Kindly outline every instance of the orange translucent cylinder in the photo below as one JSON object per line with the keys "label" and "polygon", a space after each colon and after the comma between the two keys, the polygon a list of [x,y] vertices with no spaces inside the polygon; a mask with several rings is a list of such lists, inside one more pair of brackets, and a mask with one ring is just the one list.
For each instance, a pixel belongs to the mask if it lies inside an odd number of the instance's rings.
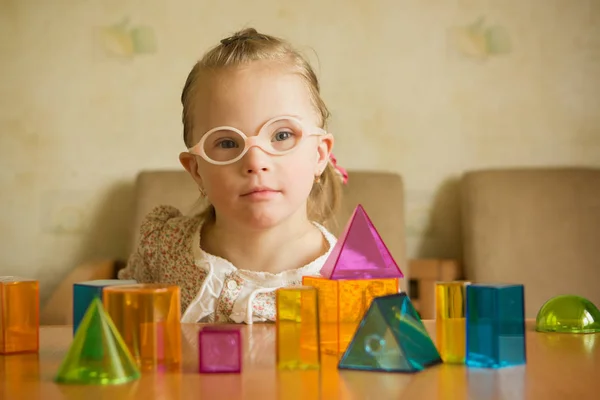
{"label": "orange translucent cylinder", "polygon": [[303,276],[303,285],[314,287],[318,290],[319,302],[319,320],[321,350],[326,354],[341,356],[346,350],[359,324],[374,298],[399,292],[399,278],[362,279],[356,280],[333,280],[315,276]]}
{"label": "orange translucent cylinder", "polygon": [[39,282],[36,280],[8,276],[10,277],[0,277],[0,354],[35,352],[39,351]]}
{"label": "orange translucent cylinder", "polygon": [[105,308],[137,363],[141,371],[170,371],[179,370],[181,363],[181,331],[180,290],[177,285],[151,284],[136,284],[130,285],[105,287],[103,291],[103,303]]}

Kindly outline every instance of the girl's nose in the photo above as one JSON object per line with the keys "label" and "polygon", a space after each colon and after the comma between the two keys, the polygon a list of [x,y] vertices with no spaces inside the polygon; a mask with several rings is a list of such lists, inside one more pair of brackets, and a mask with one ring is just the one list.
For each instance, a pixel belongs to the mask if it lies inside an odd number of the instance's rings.
{"label": "girl's nose", "polygon": [[271,169],[271,156],[259,147],[258,146],[254,146],[249,149],[242,159],[243,168],[245,173],[249,174],[253,174],[258,173],[261,171],[267,171]]}

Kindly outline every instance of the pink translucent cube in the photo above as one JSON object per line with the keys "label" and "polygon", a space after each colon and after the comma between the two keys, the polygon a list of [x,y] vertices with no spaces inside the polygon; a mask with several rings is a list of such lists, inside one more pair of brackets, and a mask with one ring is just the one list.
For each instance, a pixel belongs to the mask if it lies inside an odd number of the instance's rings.
{"label": "pink translucent cube", "polygon": [[198,338],[199,352],[199,373],[240,373],[242,364],[242,352],[241,333],[239,328],[229,327],[207,326],[200,330]]}

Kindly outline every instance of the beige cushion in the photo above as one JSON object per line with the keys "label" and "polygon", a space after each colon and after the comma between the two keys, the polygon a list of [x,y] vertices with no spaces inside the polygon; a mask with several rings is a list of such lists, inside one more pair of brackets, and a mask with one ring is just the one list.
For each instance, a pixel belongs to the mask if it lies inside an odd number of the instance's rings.
{"label": "beige cushion", "polygon": [[558,294],[574,294],[586,297],[600,307],[600,169],[568,168],[491,170],[470,172],[464,176],[462,191],[463,236],[465,269],[467,278],[478,282],[506,282],[521,283],[525,285],[527,317],[534,318],[545,301]]}
{"label": "beige cushion", "polygon": [[[398,174],[379,172],[349,171],[349,183],[345,185],[341,208],[336,219],[337,223],[329,227],[336,236],[340,233],[357,205],[362,204],[404,274],[408,276],[405,257],[404,213],[404,196],[402,179]],[[136,185],[135,205],[132,243],[137,243],[139,232],[139,227],[145,215],[158,205],[167,204],[179,208],[183,213],[187,213],[196,203],[199,197],[199,193],[195,183],[186,171],[145,171],[139,174]]]}

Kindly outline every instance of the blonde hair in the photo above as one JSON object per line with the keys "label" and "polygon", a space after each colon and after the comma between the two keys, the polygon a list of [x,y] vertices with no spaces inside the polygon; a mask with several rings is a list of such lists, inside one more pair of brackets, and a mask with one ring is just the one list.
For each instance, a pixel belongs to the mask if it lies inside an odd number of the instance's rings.
{"label": "blonde hair", "polygon": [[[321,127],[325,128],[330,115],[329,111],[320,95],[320,86],[316,75],[307,60],[286,41],[276,37],[259,33],[255,29],[249,28],[240,31],[225,39],[206,53],[194,66],[188,76],[181,97],[182,106],[183,136],[186,147],[192,147],[191,141],[193,128],[193,104],[197,89],[197,83],[204,72],[216,71],[248,64],[254,61],[261,61],[268,60],[281,63],[287,66],[304,80],[309,90],[312,102],[319,114]],[[319,182],[315,182],[308,199],[308,215],[309,219],[328,225],[333,223],[333,219],[341,201],[341,184],[340,179],[332,164],[327,162],[327,166],[320,178]],[[208,203],[202,213],[208,219],[215,219],[215,208]]]}

